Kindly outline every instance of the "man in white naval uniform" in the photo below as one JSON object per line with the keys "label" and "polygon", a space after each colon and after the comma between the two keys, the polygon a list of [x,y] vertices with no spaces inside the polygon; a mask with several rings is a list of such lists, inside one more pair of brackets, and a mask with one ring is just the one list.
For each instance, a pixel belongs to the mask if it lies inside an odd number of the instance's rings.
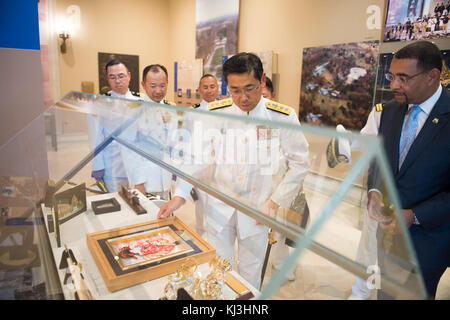
{"label": "man in white naval uniform", "polygon": [[[113,141],[94,157],[92,172],[92,177],[98,180],[103,180],[109,193],[119,191],[122,185],[127,186],[128,182],[127,176],[125,170],[120,145],[115,141]],[[108,93],[111,97],[115,97],[134,100],[140,99],[129,91],[129,84],[131,75],[124,63],[119,60],[115,59],[108,62],[105,67],[107,79],[108,83],[112,90]],[[91,130],[96,132],[95,141],[93,146],[91,142],[91,147],[97,146],[123,123],[123,118],[119,115],[128,113],[122,102],[118,101],[113,107],[110,115],[99,117],[98,122],[88,117],[88,123]]]}
{"label": "man in white naval uniform", "polygon": [[200,79],[199,83],[198,90],[203,100],[198,104],[193,105],[193,109],[208,111],[208,104],[216,100],[218,95],[219,87],[216,78],[211,74],[204,74]]}
{"label": "man in white naval uniform", "polygon": [[[378,223],[376,220],[369,218],[367,207],[367,197],[364,198],[365,203],[361,206],[364,208],[363,224],[355,261],[367,267],[376,264],[377,258],[377,241],[376,234]],[[351,152],[360,150],[362,147],[359,141],[355,141],[351,143],[345,139],[338,139],[338,145],[339,155],[336,155],[337,162],[332,166],[334,167],[338,163],[344,161],[351,163]],[[382,109],[382,104],[377,104],[371,111],[365,125],[359,133],[367,135],[378,135],[378,130],[380,123]],[[351,300],[366,300],[370,298],[371,290],[367,285],[366,280],[356,276],[356,280],[352,286],[352,292],[348,299]],[[337,125],[337,131],[342,132],[348,131],[341,125]]]}
{"label": "man in white naval uniform", "polygon": [[[289,254],[289,248],[286,243],[286,236],[278,232],[274,232],[274,240],[277,240],[272,246],[271,254],[272,262],[272,267],[276,270],[280,269],[284,260]],[[273,85],[272,80],[268,77],[266,77],[266,81],[265,85],[262,90],[263,97],[270,100],[275,101],[275,94]],[[287,280],[291,281],[295,281],[295,269],[291,269],[286,276]]]}
{"label": "man in white naval uniform", "polygon": [[[218,129],[224,139],[215,139],[209,144],[211,151],[207,150],[204,154],[213,155],[214,159],[211,182],[216,188],[229,196],[239,200],[253,208],[268,214],[277,210],[279,206],[289,208],[302,185],[309,168],[308,144],[301,131],[279,129],[233,120],[218,119]],[[239,212],[216,198],[209,196],[205,211],[208,241],[216,248],[216,254],[229,258],[234,258],[234,246],[236,239],[238,244],[238,268],[240,275],[258,289],[261,283],[261,273],[267,244],[268,228],[243,213]],[[262,97],[261,93],[265,78],[261,61],[256,55],[248,53],[240,53],[227,60],[223,67],[224,77],[228,85],[232,98],[209,103],[209,111],[268,120],[283,121],[296,125],[300,124],[295,112],[292,108],[271,101]],[[163,218],[168,216],[185,202],[189,190],[180,183],[173,199],[161,207],[158,217]],[[256,162],[249,159],[256,154],[264,154],[267,158]],[[226,139],[236,133],[236,140],[230,146]],[[234,161],[227,161],[232,153]],[[226,151],[221,151],[225,145]],[[235,149],[241,150],[235,153]]]}
{"label": "man in white naval uniform", "polygon": [[[208,104],[216,100],[218,95],[219,89],[217,81],[215,77],[211,74],[206,74],[201,77],[199,82],[198,91],[202,98],[201,104],[196,104],[192,106],[194,109],[208,111]],[[208,194],[199,189],[194,187],[191,192],[191,196],[193,201],[194,201],[196,218],[195,231],[201,236],[205,239],[207,238],[206,227],[204,216],[204,213],[207,200]],[[186,118],[191,118],[196,116],[189,113],[185,113]],[[190,120],[191,126],[194,122]]]}
{"label": "man in white naval uniform", "polygon": [[[171,152],[165,147],[168,145],[169,133],[175,133],[177,126],[177,117],[176,112],[155,106],[154,104],[174,105],[164,99],[167,92],[168,80],[168,75],[165,67],[158,64],[146,66],[143,71],[143,79],[141,84],[145,90],[146,93],[142,100],[153,104],[143,104],[138,112],[137,121],[120,136],[129,141],[150,155],[167,162]],[[134,152],[124,152],[125,164],[126,169],[130,183],[143,194],[147,194],[167,200],[169,196],[169,191],[172,181],[172,174],[166,170],[162,169],[159,165],[138,155]]]}

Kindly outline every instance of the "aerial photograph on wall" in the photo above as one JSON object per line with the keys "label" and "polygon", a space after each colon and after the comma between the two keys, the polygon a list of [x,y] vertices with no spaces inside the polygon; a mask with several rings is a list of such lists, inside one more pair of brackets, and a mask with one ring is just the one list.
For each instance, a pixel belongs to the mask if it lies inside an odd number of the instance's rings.
{"label": "aerial photograph on wall", "polygon": [[196,59],[203,59],[204,67],[203,65],[204,74],[209,73],[214,75],[217,79],[219,83],[219,88],[221,88],[222,68],[224,57],[228,57],[237,53],[238,39],[239,1],[240,0],[196,0]]}
{"label": "aerial photograph on wall", "polygon": [[375,82],[377,71],[377,62],[379,50],[379,41],[368,41],[307,48],[303,49],[303,57],[300,96],[299,115],[300,122],[329,126],[334,126],[341,124],[348,129],[360,130],[363,126],[372,107]]}

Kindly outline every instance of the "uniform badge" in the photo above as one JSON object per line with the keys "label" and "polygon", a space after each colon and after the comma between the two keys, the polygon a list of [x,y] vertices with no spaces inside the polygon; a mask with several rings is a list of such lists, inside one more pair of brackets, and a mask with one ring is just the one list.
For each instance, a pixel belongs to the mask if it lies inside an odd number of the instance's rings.
{"label": "uniform badge", "polygon": [[269,127],[264,125],[259,125],[261,126],[257,126],[257,140],[268,140],[274,138],[278,136],[278,129]]}
{"label": "uniform badge", "polygon": [[431,121],[435,124],[438,124],[439,120],[438,118],[435,118]]}
{"label": "uniform badge", "polygon": [[166,123],[170,121],[171,119],[171,114],[169,112],[165,112],[163,118],[164,123]]}

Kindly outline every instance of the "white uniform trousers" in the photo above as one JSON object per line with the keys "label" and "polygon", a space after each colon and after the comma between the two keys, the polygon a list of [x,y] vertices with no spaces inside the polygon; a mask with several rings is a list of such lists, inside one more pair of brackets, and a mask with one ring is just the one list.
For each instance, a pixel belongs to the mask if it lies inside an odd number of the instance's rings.
{"label": "white uniform trousers", "polygon": [[238,240],[238,273],[253,286],[258,289],[260,288],[261,280],[261,274],[266,250],[267,244],[267,233],[263,232],[243,239],[239,238],[237,223],[237,213],[235,212],[232,217],[224,227],[221,232],[216,233],[213,228],[207,227],[207,233],[208,241],[216,250],[216,255],[220,255],[224,258],[228,258],[232,262],[234,261],[235,251],[235,241]]}
{"label": "white uniform trousers", "polygon": [[[371,265],[375,265],[377,260],[377,241],[376,234],[378,225],[377,221],[369,217],[367,207],[364,210],[364,216],[363,223],[360,240],[357,251],[356,260],[359,263],[367,267]],[[361,298],[366,299],[370,298],[371,292],[367,285],[366,280],[356,276],[356,280],[352,286],[352,294]]]}
{"label": "white uniform trousers", "polygon": [[194,201],[195,209],[195,215],[196,217],[195,230],[201,237],[207,241],[206,223],[204,218],[205,206],[207,200],[208,194],[201,190],[197,189],[195,189],[196,195],[197,193],[198,199]]}
{"label": "white uniform trousers", "polygon": [[[289,246],[285,244],[286,238],[286,236],[281,233],[275,231],[274,236],[274,240],[276,240],[276,243],[272,245],[271,252],[271,256],[272,264],[274,268],[279,270],[282,266],[284,261],[289,255]],[[295,274],[294,273],[295,267],[292,267],[289,272],[290,273],[286,276],[289,278],[294,278]]]}

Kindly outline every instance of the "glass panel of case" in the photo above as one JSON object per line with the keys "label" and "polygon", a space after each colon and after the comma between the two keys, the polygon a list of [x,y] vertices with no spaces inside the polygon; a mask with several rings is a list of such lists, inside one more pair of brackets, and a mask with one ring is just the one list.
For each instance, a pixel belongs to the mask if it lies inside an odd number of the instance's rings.
{"label": "glass panel of case", "polygon": [[[65,242],[84,243],[88,233],[150,220],[145,215],[115,220],[102,219],[102,224],[91,227],[93,212],[84,212],[61,224],[59,248],[52,232],[47,240],[43,232],[51,227],[47,220],[49,212],[38,201],[44,202],[49,189],[59,193],[85,182],[88,198],[101,192],[102,186],[96,182],[102,180],[109,192],[119,192],[123,184],[130,188],[143,184],[146,193],[164,198],[166,190],[172,190],[171,196],[181,196],[197,206],[202,200],[208,231],[204,237],[217,249],[221,246],[211,238],[209,233],[218,233],[234,216],[239,227],[238,239],[242,242],[256,235],[261,235],[253,251],[258,264],[256,278],[246,264],[244,249],[234,261],[234,269],[253,287],[260,290],[255,298],[318,299],[323,297],[317,289],[325,279],[337,279],[329,284],[336,296],[344,298],[356,276],[382,287],[391,297],[423,299],[425,295],[419,269],[402,219],[398,219],[398,198],[378,138],[321,127],[300,126],[281,110],[266,110],[278,113],[272,122],[229,111],[233,106],[211,111],[205,111],[75,92],[71,92],[1,148],[3,173],[2,191],[5,199],[10,191],[18,193],[22,184],[34,189],[21,191],[26,202],[23,206],[31,209],[39,223],[32,224],[36,234],[23,238],[37,238],[29,244],[40,247],[41,278],[46,290],[44,296],[59,296],[65,284],[52,274],[58,266],[50,266],[52,259],[45,259],[45,246],[50,245],[57,265]],[[389,228],[382,228],[368,216],[366,199],[368,174],[371,165],[376,165],[379,191],[385,195],[381,207],[390,223]],[[127,298],[138,298],[126,288],[110,295],[86,248],[73,253],[86,266],[84,276],[90,280],[92,295],[99,297],[116,297],[125,289]],[[284,278],[295,267],[298,281],[304,281],[301,292],[284,284]],[[312,277],[308,272],[317,272],[316,265],[323,265],[324,274]],[[158,299],[164,292],[146,293],[145,298]],[[269,233],[275,231],[276,243],[268,247]],[[275,255],[279,255],[277,269],[272,269]],[[3,208],[14,207],[10,202],[4,202]],[[286,237],[291,248],[284,247]],[[357,249],[365,241],[369,246]]]}

